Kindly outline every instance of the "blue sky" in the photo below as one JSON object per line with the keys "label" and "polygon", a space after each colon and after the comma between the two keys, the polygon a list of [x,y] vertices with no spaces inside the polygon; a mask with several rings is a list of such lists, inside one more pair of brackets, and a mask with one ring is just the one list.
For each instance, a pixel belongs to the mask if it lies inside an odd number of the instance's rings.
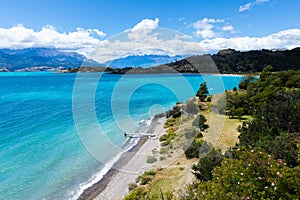
{"label": "blue sky", "polygon": [[[126,30],[132,29],[136,26],[149,28],[148,22],[152,28],[167,28],[191,36],[192,40],[204,46],[206,51],[213,51],[219,48],[231,47],[240,48],[239,50],[246,50],[250,48],[272,48],[272,40],[259,40],[275,35],[277,41],[286,36],[288,41],[276,44],[273,48],[292,48],[291,43],[300,47],[300,38],[299,34],[300,25],[300,0],[230,0],[226,1],[222,0],[133,0],[122,1],[118,0],[50,0],[1,0],[0,13],[0,35],[3,40],[0,44],[0,48],[21,48],[35,46],[49,46],[51,42],[54,47],[63,48],[69,44],[72,49],[87,54],[96,43],[106,40]],[[82,37],[82,45],[89,43],[89,47],[82,47],[74,41]],[[246,44],[257,40],[261,41],[261,46]],[[227,45],[236,42],[233,46]],[[47,41],[40,37],[46,37]]]}

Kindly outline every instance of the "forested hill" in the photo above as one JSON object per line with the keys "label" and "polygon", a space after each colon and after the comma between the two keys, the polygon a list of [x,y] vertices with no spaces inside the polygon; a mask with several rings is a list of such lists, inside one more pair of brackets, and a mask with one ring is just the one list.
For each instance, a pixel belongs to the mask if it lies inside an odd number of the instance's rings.
{"label": "forested hill", "polygon": [[279,50],[255,50],[244,52],[236,51],[232,49],[222,50],[216,54],[212,56],[214,61],[218,67],[221,73],[242,72],[260,72],[268,65],[273,65],[273,71],[277,71],[288,70],[290,69],[295,70],[300,69],[300,47],[294,49],[281,51]]}
{"label": "forested hill", "polygon": [[243,52],[232,49],[221,50],[217,54],[211,55],[202,55],[189,57],[182,60],[164,65],[174,69],[179,72],[184,73],[210,73],[214,71],[213,66],[217,66],[220,73],[238,73],[261,72],[265,66],[272,65],[273,67],[273,71],[281,71],[290,69],[295,70],[300,69],[300,47],[290,50],[254,50]]}

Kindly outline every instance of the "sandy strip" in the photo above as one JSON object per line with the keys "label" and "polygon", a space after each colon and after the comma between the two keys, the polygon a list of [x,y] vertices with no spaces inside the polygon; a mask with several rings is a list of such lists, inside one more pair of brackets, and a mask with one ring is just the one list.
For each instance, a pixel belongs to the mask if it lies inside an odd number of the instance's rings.
{"label": "sandy strip", "polygon": [[91,187],[84,191],[84,193],[78,199],[90,200],[94,199],[99,200],[117,200],[122,199],[128,192],[128,184],[135,182],[135,178],[143,173],[143,172],[154,168],[158,162],[151,164],[147,164],[146,160],[149,155],[153,155],[151,151],[155,148],[159,149],[160,145],[158,138],[165,133],[163,126],[166,118],[158,118],[152,122],[148,131],[150,133],[158,134],[157,138],[152,138],[148,139],[144,138],[132,149],[128,152],[124,153],[111,170],[98,182]]}

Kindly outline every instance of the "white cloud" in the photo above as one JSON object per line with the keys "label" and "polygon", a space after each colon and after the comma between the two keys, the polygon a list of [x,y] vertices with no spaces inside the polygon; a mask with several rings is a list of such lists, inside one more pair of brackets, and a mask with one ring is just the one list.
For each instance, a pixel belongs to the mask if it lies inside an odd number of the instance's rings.
{"label": "white cloud", "polygon": [[227,48],[232,48],[238,50],[247,50],[260,49],[267,48],[265,49],[284,48],[291,49],[300,46],[300,29],[290,29],[282,31],[263,37],[247,37],[225,38],[221,38],[207,39],[200,42],[200,46],[205,49],[205,51],[209,52],[216,51]]}
{"label": "white cloud", "polygon": [[93,37],[92,34],[95,33],[99,36],[104,37],[105,33],[97,29],[90,29],[86,30],[78,27],[75,31],[67,33],[59,33],[52,25],[47,25],[40,30],[36,31],[32,29],[26,27],[21,24],[19,24],[10,28],[0,28],[0,48],[9,48],[16,49],[36,47],[53,47],[65,50],[70,50],[78,52],[86,55],[92,51],[100,43],[100,39]]}
{"label": "white cloud", "polygon": [[251,9],[252,5],[252,3],[248,3],[244,5],[241,5],[239,8],[239,12],[243,12],[247,10]]}
{"label": "white cloud", "polygon": [[[225,22],[225,20],[221,19],[216,19],[204,18],[204,19],[196,21],[197,22],[193,23],[193,28],[197,29],[196,30],[194,33],[195,36],[197,36],[201,37],[205,39],[214,38],[220,36],[221,34],[220,30],[225,32],[229,30],[231,34],[234,30],[234,29],[232,26],[228,25],[224,26]],[[223,26],[221,29],[220,25]]]}
{"label": "white cloud", "polygon": [[260,5],[265,3],[269,1],[270,0],[255,0],[257,1],[246,3],[248,4],[242,5],[239,7],[239,12],[243,12],[249,10],[254,6],[256,5]]}
{"label": "white cloud", "polygon": [[98,36],[103,37],[107,35],[104,33],[104,32],[97,29],[88,29],[89,32],[95,32]]}
{"label": "white cloud", "polygon": [[130,30],[135,31],[142,29],[153,29],[157,28],[159,23],[159,19],[157,18],[155,18],[155,20],[148,19],[144,19],[136,25]]}
{"label": "white cloud", "polygon": [[233,32],[234,30],[233,26],[229,25],[225,25],[227,26],[223,26],[221,29],[222,31],[226,31]]}
{"label": "white cloud", "polygon": [[260,4],[268,2],[270,0],[256,0],[255,2],[256,4]]}
{"label": "white cloud", "polygon": [[201,30],[197,30],[195,33],[195,35],[199,36],[206,39],[209,38],[213,38],[217,37],[218,34],[212,30],[210,29],[205,29]]}
{"label": "white cloud", "polygon": [[191,39],[190,37],[168,29],[164,29],[158,28],[159,19],[153,19],[155,20],[148,19],[144,19],[132,28],[108,40],[101,41],[101,43],[93,53],[92,58],[102,63],[113,59],[126,56],[132,54],[161,54],[176,55],[199,54],[204,53],[199,44]]}

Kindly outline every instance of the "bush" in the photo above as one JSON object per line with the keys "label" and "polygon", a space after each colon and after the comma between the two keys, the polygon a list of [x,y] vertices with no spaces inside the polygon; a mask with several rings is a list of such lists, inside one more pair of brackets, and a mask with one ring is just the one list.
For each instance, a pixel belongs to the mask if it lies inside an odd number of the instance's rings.
{"label": "bush", "polygon": [[200,150],[203,143],[202,139],[201,141],[197,140],[194,139],[191,143],[189,141],[188,143],[184,145],[183,149],[185,153],[186,158],[188,159],[195,158],[199,158]]}
{"label": "bush", "polygon": [[137,184],[135,183],[130,183],[128,186],[128,190],[130,191],[136,188],[137,186]]}
{"label": "bush", "polygon": [[192,123],[193,126],[196,127],[197,127],[203,130],[209,127],[204,123],[207,121],[205,117],[204,116],[200,114],[201,115],[198,115]]}
{"label": "bush", "polygon": [[209,94],[206,82],[202,83],[201,83],[199,88],[196,94],[197,98],[198,96],[200,101],[204,101],[205,99],[208,95]]}
{"label": "bush", "polygon": [[160,148],[160,154],[168,154],[169,148],[167,147],[164,147]]}
{"label": "bush", "polygon": [[189,192],[191,196],[190,199],[298,199],[300,195],[300,167],[290,168],[285,165],[281,160],[275,160],[272,156],[267,154],[260,149],[257,148],[250,151],[244,150],[242,149],[235,152],[237,159],[231,159],[225,158],[222,162],[221,166],[214,169],[212,175],[212,181],[205,181],[198,184],[196,191],[194,189],[193,193]]}
{"label": "bush", "polygon": [[153,156],[148,156],[146,162],[147,163],[151,164],[157,161],[157,159]]}
{"label": "bush", "polygon": [[271,141],[267,142],[266,148],[266,152],[267,152],[272,155],[276,159],[281,159],[285,161],[283,162],[286,162],[288,166],[293,167],[299,165],[300,157],[299,159],[300,152],[299,148],[297,145],[300,141],[300,133],[293,133],[291,134],[287,134],[278,136],[278,137]]}
{"label": "bush", "polygon": [[184,130],[184,134],[186,138],[187,139],[188,139],[192,138],[196,136],[196,131],[197,133],[196,129],[192,128],[189,128]]}
{"label": "bush", "polygon": [[144,188],[140,187],[139,187],[137,188],[136,188],[130,192],[130,193],[125,196],[124,200],[138,200],[145,199],[145,197],[147,194],[147,193]]}
{"label": "bush", "polygon": [[198,131],[196,133],[196,138],[202,138],[203,136],[202,132]]}
{"label": "bush", "polygon": [[165,135],[162,135],[159,139],[160,142],[165,141],[167,140],[168,136],[168,134],[163,134]]}
{"label": "bush", "polygon": [[200,158],[197,164],[192,166],[193,171],[194,169],[194,174],[199,180],[204,181],[211,180],[212,176],[212,170],[213,170],[215,166],[220,166],[221,163],[223,159],[223,157],[220,151],[221,150],[215,150],[215,149],[211,147],[211,149],[207,154]]}
{"label": "bush", "polygon": [[140,176],[136,178],[136,182],[142,184],[140,185],[145,185],[150,181],[152,180],[152,177],[157,173],[153,171],[147,171],[145,172]]}

